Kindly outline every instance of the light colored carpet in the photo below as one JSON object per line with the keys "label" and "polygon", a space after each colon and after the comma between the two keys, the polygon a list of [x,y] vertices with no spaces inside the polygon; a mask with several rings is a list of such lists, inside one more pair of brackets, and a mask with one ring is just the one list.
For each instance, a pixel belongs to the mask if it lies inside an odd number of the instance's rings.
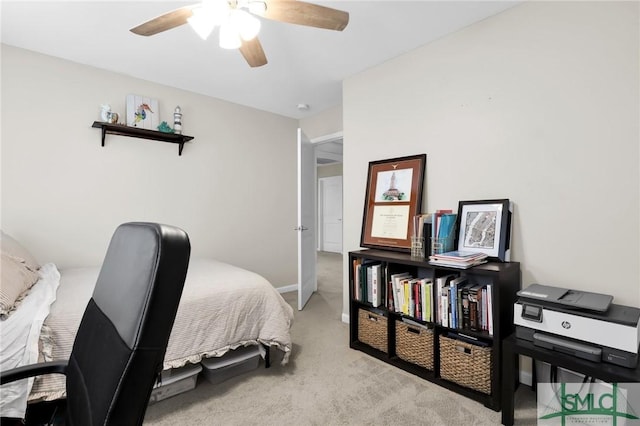
{"label": "light colored carpet", "polygon": [[[348,325],[341,322],[342,298],[341,255],[320,252],[318,258],[318,292],[314,294],[303,311],[297,311],[297,294],[293,292],[282,296],[296,309],[292,332],[294,345],[291,360],[286,366],[274,365],[266,370],[262,362],[259,369],[230,379],[215,386],[200,377],[196,389],[154,404],[148,408],[144,425],[242,425],[251,424],[276,425],[500,425],[500,414],[464,397],[384,363],[363,353],[349,348]],[[535,424],[535,394],[525,386],[521,386],[516,395],[516,424]]]}

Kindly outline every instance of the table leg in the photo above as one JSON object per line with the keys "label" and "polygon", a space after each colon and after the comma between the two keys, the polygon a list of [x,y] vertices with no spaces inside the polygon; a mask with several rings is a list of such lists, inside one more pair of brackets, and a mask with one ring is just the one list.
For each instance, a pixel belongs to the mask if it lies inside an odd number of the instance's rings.
{"label": "table leg", "polygon": [[502,401],[502,425],[512,426],[514,422],[514,410],[515,388],[517,369],[516,355],[513,351],[512,345],[508,341],[504,341],[503,345],[502,382],[502,393],[501,397]]}

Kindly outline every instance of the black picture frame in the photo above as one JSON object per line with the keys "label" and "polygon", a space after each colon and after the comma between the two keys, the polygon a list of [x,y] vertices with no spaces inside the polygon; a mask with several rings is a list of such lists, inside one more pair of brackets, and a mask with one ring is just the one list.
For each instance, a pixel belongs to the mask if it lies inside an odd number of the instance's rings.
{"label": "black picture frame", "polygon": [[364,247],[395,251],[410,252],[411,244],[412,218],[421,213],[424,179],[426,172],[426,154],[416,155],[369,162],[360,246]]}
{"label": "black picture frame", "polygon": [[456,238],[458,251],[473,252],[479,252],[487,254],[489,260],[506,262],[510,260],[510,244],[513,203],[508,199],[459,201],[458,211],[456,223]]}

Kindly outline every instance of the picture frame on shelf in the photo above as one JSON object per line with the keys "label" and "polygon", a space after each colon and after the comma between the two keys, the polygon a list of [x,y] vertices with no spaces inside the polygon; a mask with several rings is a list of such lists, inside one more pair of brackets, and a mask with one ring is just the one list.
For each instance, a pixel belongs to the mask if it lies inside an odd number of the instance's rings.
{"label": "picture frame on shelf", "polygon": [[150,130],[158,130],[157,128],[160,123],[158,104],[158,99],[132,94],[126,95],[126,122],[127,126],[140,128]]}
{"label": "picture frame on shelf", "polygon": [[421,212],[424,180],[426,169],[426,154],[416,155],[369,162],[360,246],[364,247],[406,252],[411,251],[412,218]]}
{"label": "picture frame on shelf", "polygon": [[456,227],[457,231],[457,251],[478,252],[487,254],[489,260],[506,262],[510,260],[510,245],[511,223],[513,208],[513,203],[508,199],[497,199],[493,200],[459,201]]}

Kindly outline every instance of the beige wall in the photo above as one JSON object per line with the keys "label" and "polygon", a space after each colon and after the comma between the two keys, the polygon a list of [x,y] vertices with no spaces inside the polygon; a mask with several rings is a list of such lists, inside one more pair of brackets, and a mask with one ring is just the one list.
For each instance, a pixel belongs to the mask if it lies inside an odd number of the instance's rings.
{"label": "beige wall", "polygon": [[[516,203],[512,240],[513,260],[521,262],[523,286],[538,283],[613,294],[615,303],[640,306],[639,109],[639,4],[635,2],[527,2],[426,46],[351,77],[344,82],[344,251],[358,250],[368,161],[423,153],[427,154],[424,209],[456,208],[459,200],[509,198]],[[344,312],[347,316],[347,262],[344,266]]]}
{"label": "beige wall", "polygon": [[312,116],[300,119],[299,123],[300,127],[308,138],[312,140],[316,138],[334,134],[343,130],[342,113],[343,113],[342,106],[340,105],[316,114]]}
{"label": "beige wall", "polygon": [[337,164],[332,164],[320,166],[317,167],[317,175],[318,179],[320,178],[336,176],[341,176],[343,173],[343,163],[335,163]]}
{"label": "beige wall", "polygon": [[[1,139],[2,229],[24,242],[41,262],[55,262],[60,268],[101,263],[112,231],[120,223],[133,220],[156,221],[180,226],[190,234],[193,255],[213,257],[261,273],[277,287],[296,283],[296,207],[294,195],[296,191],[296,135],[298,121],[203,96],[3,45],[2,50],[2,122]],[[153,141],[108,135],[105,148],[100,146],[100,131],[90,127],[94,120],[99,120],[100,104],[110,103],[113,110],[124,115],[124,100],[128,93],[148,95],[159,99],[161,119],[171,122],[173,107],[182,106],[184,133],[195,137],[194,142],[185,144],[182,156],[178,156],[177,145]]]}

